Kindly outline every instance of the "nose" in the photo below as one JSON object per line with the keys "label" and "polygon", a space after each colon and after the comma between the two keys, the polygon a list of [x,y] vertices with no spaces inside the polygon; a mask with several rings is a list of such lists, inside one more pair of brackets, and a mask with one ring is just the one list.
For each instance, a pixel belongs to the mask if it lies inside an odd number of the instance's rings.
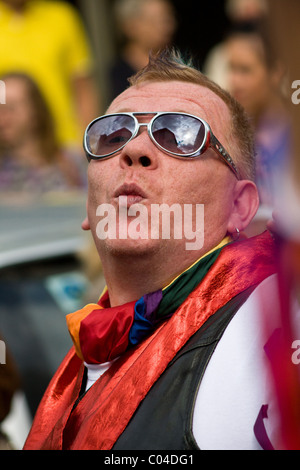
{"label": "nose", "polygon": [[149,169],[153,169],[157,168],[158,162],[158,149],[151,140],[146,129],[146,125],[140,124],[140,127],[138,135],[126,144],[121,151],[119,158],[120,160],[120,164],[122,168],[131,167],[139,168],[144,167]]}

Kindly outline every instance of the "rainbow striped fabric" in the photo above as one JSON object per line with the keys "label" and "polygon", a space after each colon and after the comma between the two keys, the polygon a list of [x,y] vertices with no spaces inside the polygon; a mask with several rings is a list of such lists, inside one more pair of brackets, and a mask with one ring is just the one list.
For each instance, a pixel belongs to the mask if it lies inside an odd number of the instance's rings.
{"label": "rainbow striped fabric", "polygon": [[144,295],[140,299],[115,307],[110,307],[108,291],[106,289],[97,303],[88,304],[82,309],[70,314],[66,318],[68,329],[74,344],[77,355],[88,364],[95,364],[110,361],[141,341],[153,331],[159,323],[169,318],[202,280],[219,255],[226,243],[221,243],[218,247],[201,258],[177,277],[167,286],[154,292]]}

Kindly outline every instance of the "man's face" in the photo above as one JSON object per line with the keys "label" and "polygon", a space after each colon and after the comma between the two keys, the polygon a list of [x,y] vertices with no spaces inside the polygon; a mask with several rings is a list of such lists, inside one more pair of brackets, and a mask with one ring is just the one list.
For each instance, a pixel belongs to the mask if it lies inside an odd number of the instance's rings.
{"label": "man's face", "polygon": [[[89,187],[88,192],[88,219],[100,256],[107,250],[121,255],[130,253],[136,255],[158,252],[172,256],[176,250],[184,250],[186,239],[154,239],[149,235],[147,239],[134,240],[129,237],[125,238],[99,240],[96,233],[99,220],[97,209],[100,205],[111,204],[119,214],[121,196],[127,196],[127,206],[138,203],[146,207],[150,218],[152,205],[166,204],[170,207],[174,204],[204,205],[204,244],[198,255],[204,253],[214,246],[226,234],[228,218],[232,207],[232,192],[237,180],[233,174],[212,149],[207,149],[202,156],[194,159],[179,159],[168,155],[158,149],[150,139],[144,125],[137,136],[125,145],[123,149],[110,158],[100,161],[93,160],[89,163],[88,172]],[[208,89],[194,84],[172,81],[174,82],[148,82],[136,87],[131,87],[116,98],[106,113],[129,112],[177,111],[193,114],[206,120],[221,143],[230,153],[229,111],[221,99]],[[143,117],[143,122],[150,120],[151,116]],[[117,220],[117,234],[119,228]],[[125,223],[130,222],[130,217]]]}

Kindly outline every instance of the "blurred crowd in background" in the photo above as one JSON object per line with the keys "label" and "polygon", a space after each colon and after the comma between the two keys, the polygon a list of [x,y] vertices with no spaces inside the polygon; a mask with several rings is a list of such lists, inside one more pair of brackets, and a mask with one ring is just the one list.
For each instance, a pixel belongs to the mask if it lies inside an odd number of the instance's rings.
{"label": "blurred crowd in background", "polygon": [[[288,109],[291,95],[290,82],[300,77],[289,77],[285,65],[269,35],[267,25],[270,3],[265,0],[223,0],[216,2],[199,2],[167,0],[104,0],[73,2],[45,0],[0,0],[0,80],[5,83],[5,101],[0,103],[0,205],[12,200],[17,204],[27,197],[40,199],[51,193],[61,194],[78,192],[84,195],[87,187],[86,176],[87,163],[82,150],[82,139],[85,127],[94,118],[104,113],[108,102],[128,86],[127,78],[147,64],[149,50],[154,52],[167,46],[176,46],[188,59],[190,51],[197,66],[220,85],[229,90],[245,108],[252,120],[257,154],[256,182],[259,190],[261,206],[250,232],[255,233],[263,230],[281,193],[282,175],[290,165],[292,125]],[[0,421],[4,420],[10,410],[11,400],[20,383],[11,361],[6,366],[7,375],[0,375]],[[102,270],[96,256],[88,251],[84,269],[93,273],[91,277],[97,277]]]}
{"label": "blurred crowd in background", "polygon": [[[0,0],[0,78],[6,85],[6,103],[0,108],[0,191],[42,193],[53,190],[80,190],[86,187],[86,166],[81,146],[83,132],[89,122],[104,112],[108,102],[128,86],[127,78],[147,64],[149,50],[156,51],[166,46],[182,47],[184,56],[189,54],[188,45],[182,43],[177,31],[189,28],[181,20],[178,5],[170,0],[117,0],[109,2],[98,2],[98,12],[108,16],[100,21],[110,24],[112,47],[109,59],[105,58],[105,70],[100,66],[101,57],[94,46],[93,28],[88,21],[88,6],[96,2],[81,2],[76,5],[64,1]],[[269,13],[266,0],[227,0],[215,15],[225,19],[221,34],[212,34],[210,30],[216,21],[201,6],[199,28],[215,38],[215,44],[211,47],[211,38],[199,55],[195,54],[195,43],[190,48],[194,59],[201,69],[218,83],[229,90],[244,106],[253,120],[257,147],[257,180],[262,204],[271,208],[276,191],[276,175],[281,169],[289,144],[289,118],[285,108],[285,70],[264,28],[263,22]],[[102,69],[102,82],[98,77]],[[84,3],[85,11],[79,8]],[[99,3],[106,8],[99,9]],[[101,52],[101,43],[97,47]]]}

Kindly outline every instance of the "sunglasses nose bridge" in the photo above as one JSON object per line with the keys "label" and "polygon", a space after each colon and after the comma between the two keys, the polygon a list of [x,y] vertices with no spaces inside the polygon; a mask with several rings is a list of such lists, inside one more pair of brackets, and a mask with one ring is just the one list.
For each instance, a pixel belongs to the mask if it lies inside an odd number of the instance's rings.
{"label": "sunglasses nose bridge", "polygon": [[146,129],[144,129],[148,131],[148,135],[150,136],[149,127],[149,123],[144,123],[136,122],[136,126],[134,131],[131,137],[128,142],[134,139],[140,135],[143,130],[141,127],[147,128]]}
{"label": "sunglasses nose bridge", "polygon": [[137,129],[136,133],[137,135],[140,131],[140,128],[143,126],[147,128],[148,128],[149,124],[150,123],[142,123],[138,122],[137,125]]}
{"label": "sunglasses nose bridge", "polygon": [[135,126],[135,128],[129,140],[124,144],[123,148],[127,147],[128,144],[137,138],[142,134],[143,130],[144,127],[146,132],[147,130],[148,136],[151,140],[150,123],[143,123],[145,122],[139,123],[141,122],[136,121]]}

